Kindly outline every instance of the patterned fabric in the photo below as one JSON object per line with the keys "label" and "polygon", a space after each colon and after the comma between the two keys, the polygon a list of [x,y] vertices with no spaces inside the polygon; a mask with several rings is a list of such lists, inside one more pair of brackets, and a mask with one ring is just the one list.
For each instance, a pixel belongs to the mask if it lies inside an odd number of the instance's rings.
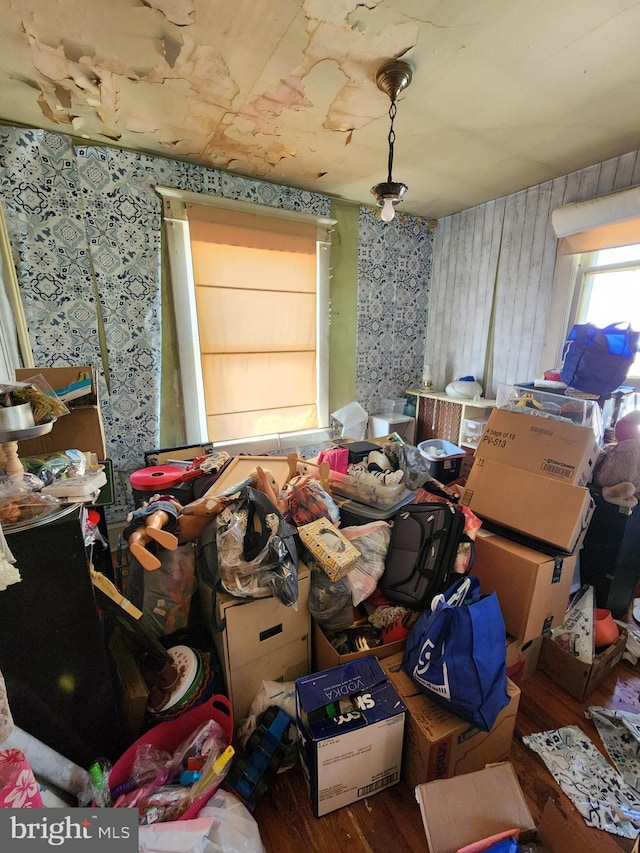
{"label": "patterned fabric", "polygon": [[12,748],[5,750],[0,750],[0,808],[43,808],[43,803],[39,788],[32,771],[23,752],[18,749]]}
{"label": "patterned fabric", "polygon": [[541,756],[550,772],[581,814],[588,825],[621,836],[635,839],[640,831],[640,796],[608,762],[583,731],[577,726],[568,726],[559,729],[542,732],[523,737],[523,743]]}
{"label": "patterned fabric", "polygon": [[[0,194],[14,256],[35,363],[49,366],[96,365],[108,453],[114,463],[116,504],[105,509],[108,522],[124,519],[133,503],[129,480],[148,450],[159,446],[162,333],[161,264],[161,200],[154,187],[161,185],[320,216],[331,215],[331,199],[318,194],[223,173],[218,170],[107,147],[73,146],[69,136],[37,130],[0,127]],[[374,412],[381,397],[397,397],[420,379],[422,367],[433,234],[424,220],[400,215],[382,228],[375,212],[363,209],[360,216],[356,394],[366,408]],[[99,342],[104,328],[105,362]]]}
{"label": "patterned fabric", "polygon": [[616,767],[627,783],[640,793],[640,714],[635,714],[630,712],[610,710],[605,708],[592,706],[588,710],[587,714],[593,721],[596,727],[608,754]]}

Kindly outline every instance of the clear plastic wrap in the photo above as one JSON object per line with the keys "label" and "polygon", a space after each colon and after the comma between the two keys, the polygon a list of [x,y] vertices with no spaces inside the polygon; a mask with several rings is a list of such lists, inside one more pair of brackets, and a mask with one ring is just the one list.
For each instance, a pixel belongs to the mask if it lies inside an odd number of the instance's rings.
{"label": "clear plastic wrap", "polygon": [[353,605],[356,606],[369,597],[375,590],[385,568],[385,560],[389,545],[391,529],[390,525],[385,521],[376,521],[369,524],[342,528],[342,533],[353,543],[360,553],[360,557],[355,565],[346,576],[351,590]]}
{"label": "clear plastic wrap", "polygon": [[0,484],[0,524],[9,527],[13,524],[29,521],[52,514],[60,509],[61,503],[58,498],[42,494],[29,488],[24,482],[9,479]]}
{"label": "clear plastic wrap", "polygon": [[63,452],[47,454],[37,457],[28,457],[21,460],[25,470],[38,478],[44,486],[65,478],[83,476],[87,470],[87,460],[85,454],[75,449],[70,449]]}
{"label": "clear plastic wrap", "polygon": [[223,588],[233,596],[258,598],[273,595],[287,605],[297,605],[298,594],[297,555],[289,533],[291,529],[276,509],[262,513],[256,502],[266,500],[265,496],[248,487],[239,499],[223,509],[218,518],[217,541],[218,567]]}

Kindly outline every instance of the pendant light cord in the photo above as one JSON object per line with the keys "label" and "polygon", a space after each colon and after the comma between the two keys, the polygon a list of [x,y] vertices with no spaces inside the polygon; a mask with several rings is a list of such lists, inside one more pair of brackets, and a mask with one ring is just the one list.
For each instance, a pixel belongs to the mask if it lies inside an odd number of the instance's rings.
{"label": "pendant light cord", "polygon": [[388,163],[388,182],[393,183],[392,175],[392,171],[394,151],[395,134],[394,127],[394,121],[397,111],[395,99],[392,98],[389,110],[390,126],[388,137],[389,148]]}

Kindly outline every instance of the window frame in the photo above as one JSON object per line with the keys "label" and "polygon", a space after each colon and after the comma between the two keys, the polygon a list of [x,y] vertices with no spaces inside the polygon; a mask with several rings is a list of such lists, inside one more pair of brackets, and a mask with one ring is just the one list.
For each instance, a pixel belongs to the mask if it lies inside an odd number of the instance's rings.
{"label": "window frame", "polygon": [[[580,309],[585,297],[586,278],[590,272],[603,272],[638,268],[639,262],[629,261],[597,266],[594,262],[599,249],[595,249],[584,253],[557,255],[552,294],[547,319],[547,330],[541,356],[539,375],[542,376],[545,370],[561,366],[564,347],[569,333],[574,324],[580,322]],[[640,376],[636,377],[627,377],[625,384],[640,391]]]}
{"label": "window frame", "polygon": [[316,226],[316,364],[318,429],[294,433],[283,433],[276,436],[256,436],[235,442],[212,441],[217,447],[247,444],[262,444],[265,449],[276,449],[284,444],[313,443],[316,438],[324,438],[329,427],[329,337],[330,315],[330,255],[331,233],[336,223],[334,219],[275,208],[157,185],[156,190],[162,199],[163,219],[166,229],[171,285],[174,302],[180,377],[182,381],[186,441],[190,444],[211,443],[208,437],[195,292],[187,210],[187,204],[206,205],[276,218],[301,221]]}

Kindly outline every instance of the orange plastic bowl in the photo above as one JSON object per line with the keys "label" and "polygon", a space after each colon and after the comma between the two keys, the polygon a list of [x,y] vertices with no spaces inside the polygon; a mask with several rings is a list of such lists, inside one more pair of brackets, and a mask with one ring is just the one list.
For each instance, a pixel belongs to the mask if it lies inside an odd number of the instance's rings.
{"label": "orange plastic bowl", "polygon": [[594,612],[594,636],[596,648],[606,647],[615,641],[619,635],[619,628],[613,618],[610,610],[598,608]]}

